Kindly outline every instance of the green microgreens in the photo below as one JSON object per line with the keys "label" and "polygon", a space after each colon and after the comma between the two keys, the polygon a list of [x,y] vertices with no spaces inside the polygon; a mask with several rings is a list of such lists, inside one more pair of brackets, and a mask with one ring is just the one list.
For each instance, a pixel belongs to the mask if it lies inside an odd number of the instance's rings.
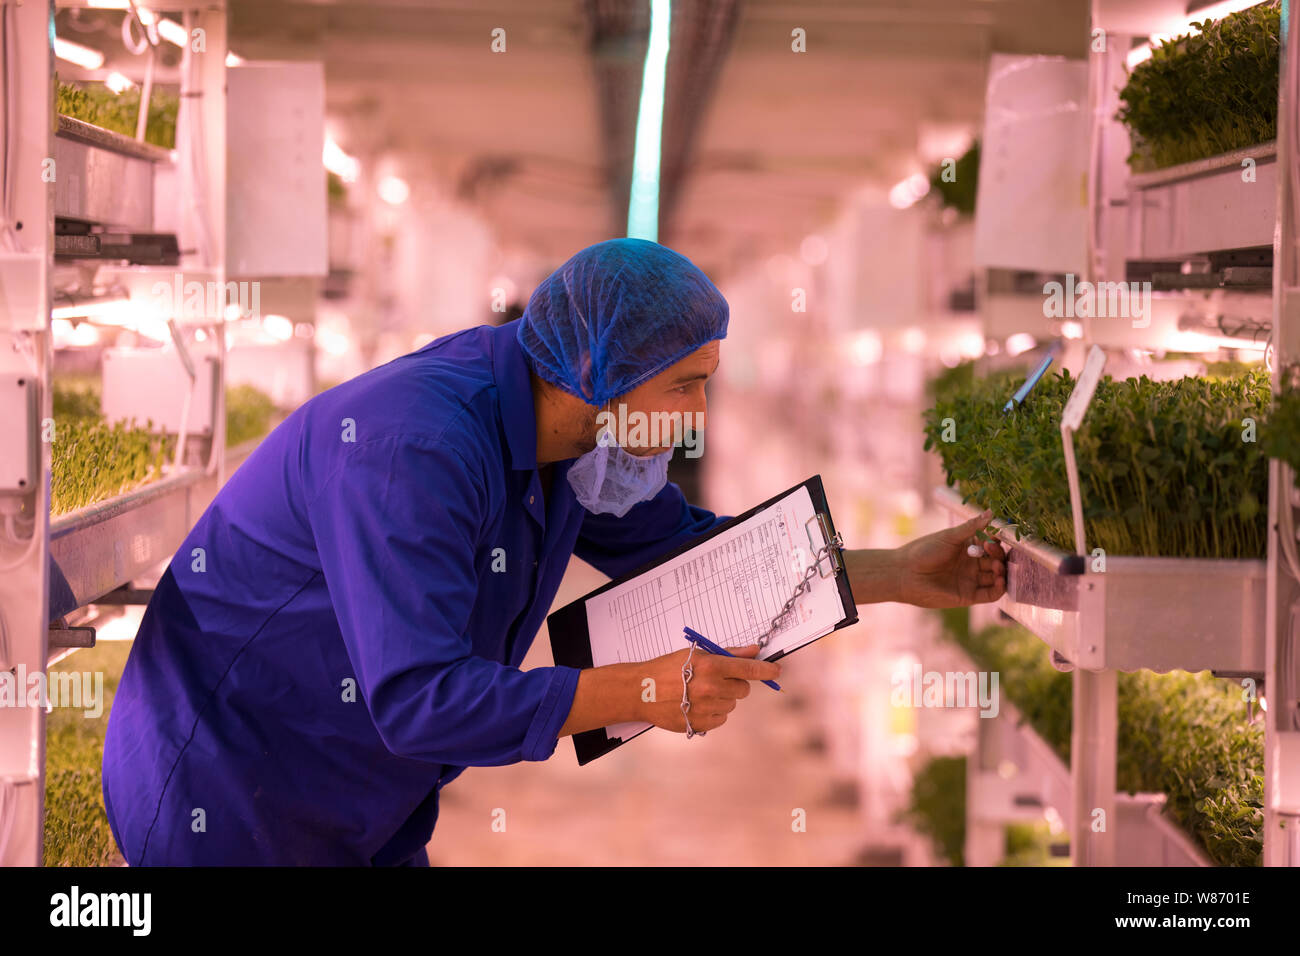
{"label": "green microgreens", "polygon": [[[1087,545],[1113,555],[1237,558],[1260,558],[1265,554],[1267,457],[1247,423],[1262,423],[1271,402],[1269,372],[1253,367],[1242,374],[1221,379],[1187,377],[1160,383],[1144,377],[1119,381],[1104,376],[1074,442]],[[1076,380],[1063,370],[1043,377],[1024,405],[1005,415],[1000,409],[1024,376],[1009,371],[982,378],[951,377],[925,415],[925,448],[938,451],[949,481],[965,498],[1014,526],[1017,536],[1034,535],[1063,550],[1074,551],[1072,511],[1060,432],[1060,415]]]}
{"label": "green microgreens", "polygon": [[[1162,792],[1169,796],[1165,814],[1195,838],[1211,860],[1220,865],[1257,866],[1262,863],[1263,797],[1263,720],[1249,722],[1241,687],[1233,681],[1182,672],[1159,674],[1147,670],[1118,674],[1117,786],[1122,793]],[[975,633],[945,612],[946,634],[964,648],[979,667],[1000,673],[999,683],[1029,725],[1067,764],[1071,758],[1072,678],[1052,667],[1043,642],[1020,626],[993,625]]]}
{"label": "green microgreens", "polygon": [[[164,464],[171,461],[177,437],[155,431],[151,419],[141,426],[134,421],[106,422],[100,412],[99,384],[92,381],[54,382],[52,400],[55,422],[54,442],[51,451],[51,515],[57,516],[124,493],[162,476]],[[252,386],[244,385],[227,389],[227,447],[242,443],[266,433],[275,408],[269,397]]]}
{"label": "green microgreens", "polygon": [[1215,20],[1194,24],[1196,32],[1161,43],[1147,60],[1135,66],[1119,97],[1123,103],[1116,117],[1130,129],[1133,150],[1127,161],[1135,172],[1148,171],[1200,159],[1269,141],[1276,138],[1280,59],[1280,0],[1273,0]]}
{"label": "green microgreens", "polygon": [[[83,87],[68,83],[60,82],[57,89],[57,113],[130,137],[135,137],[141,95],[138,87],[132,87],[118,94],[99,83]],[[179,96],[155,87],[151,92],[145,141],[166,149],[175,149],[175,129],[179,106]]]}

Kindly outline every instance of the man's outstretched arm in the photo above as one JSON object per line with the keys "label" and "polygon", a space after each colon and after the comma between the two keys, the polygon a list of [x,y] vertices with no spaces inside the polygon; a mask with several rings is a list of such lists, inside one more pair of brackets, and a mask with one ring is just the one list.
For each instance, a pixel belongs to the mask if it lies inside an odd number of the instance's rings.
{"label": "man's outstretched arm", "polygon": [[[975,536],[992,518],[991,512],[986,511],[961,524],[914,540],[896,549],[882,550],[845,550],[843,554],[856,604],[896,601],[931,608],[948,608],[995,601],[1006,592],[1006,553],[1002,545],[994,541],[977,541]],[[968,550],[973,544],[977,548],[974,555]]]}

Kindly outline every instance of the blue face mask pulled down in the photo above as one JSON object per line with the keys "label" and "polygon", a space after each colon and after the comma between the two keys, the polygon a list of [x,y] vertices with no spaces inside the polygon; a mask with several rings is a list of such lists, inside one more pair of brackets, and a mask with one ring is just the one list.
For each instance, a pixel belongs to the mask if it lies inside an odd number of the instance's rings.
{"label": "blue face mask pulled down", "polygon": [[596,448],[578,457],[567,473],[567,479],[579,503],[589,512],[623,517],[637,502],[652,500],[667,483],[667,467],[676,447],[657,455],[637,457],[620,446],[606,426],[598,435]]}

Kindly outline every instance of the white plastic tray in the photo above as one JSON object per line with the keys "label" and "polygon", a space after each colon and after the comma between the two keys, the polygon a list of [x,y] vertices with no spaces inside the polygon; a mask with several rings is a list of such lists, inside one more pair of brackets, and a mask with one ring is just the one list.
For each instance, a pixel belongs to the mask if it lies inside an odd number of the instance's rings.
{"label": "white plastic tray", "polygon": [[[1088,670],[1216,671],[1228,675],[1264,673],[1266,561],[1106,556],[1106,572],[1092,572],[1081,556],[1069,554],[1033,538],[1016,539],[1013,530],[997,520],[998,538],[1008,549],[1007,592],[998,606],[1075,665]],[[935,500],[959,523],[979,513],[975,506],[963,503],[956,489],[944,487],[935,491]]]}

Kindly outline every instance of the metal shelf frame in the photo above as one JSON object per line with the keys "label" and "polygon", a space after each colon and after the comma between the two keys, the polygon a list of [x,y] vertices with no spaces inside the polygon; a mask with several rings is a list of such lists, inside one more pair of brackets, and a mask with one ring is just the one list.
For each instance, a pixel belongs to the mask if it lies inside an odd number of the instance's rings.
{"label": "metal shelf frame", "polygon": [[[1105,34],[1105,49],[1090,55],[1090,155],[1088,185],[1088,281],[1124,281],[1129,261],[1184,258],[1234,248],[1272,246],[1271,341],[1275,393],[1280,388],[1279,370],[1300,361],[1300,179],[1293,174],[1300,164],[1300,23],[1295,15],[1283,17],[1277,135],[1273,143],[1148,174],[1131,175],[1127,166],[1129,135],[1115,117],[1126,76],[1125,58],[1135,36],[1150,32],[1150,23],[1178,12],[1172,2],[1161,13],[1114,0],[1092,0],[1092,28]],[[1187,650],[1187,664],[1262,674],[1267,705],[1265,731],[1264,865],[1300,867],[1300,675],[1295,674],[1297,631],[1292,625],[1293,610],[1300,606],[1300,584],[1283,559],[1282,530],[1297,523],[1288,470],[1272,461],[1269,473],[1268,551],[1263,567],[1262,649],[1259,637],[1259,565],[1240,563],[1239,588],[1228,585],[1232,570],[1210,567],[1208,578],[1193,572],[1170,579],[1165,587],[1152,575],[1154,609],[1139,619],[1160,627],[1167,617],[1184,619],[1185,602],[1205,606],[1193,592],[1201,585],[1219,590],[1227,604],[1215,626],[1229,629],[1240,611],[1237,636]],[[1074,766],[1075,785],[1099,799],[1105,778],[1114,774],[1114,670],[1089,671],[1081,667],[1075,671],[1075,727],[1102,749],[1088,753],[1085,767]],[[1123,329],[1124,345],[1149,349],[1168,348],[1167,328],[1153,322],[1148,329]],[[1084,319],[1084,343],[1118,341],[1107,319]],[[1105,864],[1114,861],[1114,844],[1098,840],[1094,862]],[[1124,624],[1107,620],[1104,640],[1114,650]],[[1108,557],[1107,592],[1117,582],[1115,559]],[[1037,634],[1053,641],[1043,613],[1037,615]],[[1220,662],[1224,651],[1239,653],[1239,669]],[[1185,295],[1190,311],[1200,308],[1197,295]],[[1103,659],[1103,663],[1123,663],[1120,653]],[[1173,661],[1153,654],[1151,663]],[[1245,172],[1253,159],[1253,183]],[[1076,832],[1085,823],[1075,816]]]}
{"label": "metal shelf frame", "polygon": [[[1063,821],[1070,818],[1073,793],[1071,769],[1025,720],[1012,703],[1003,700],[996,718],[978,718],[975,749],[967,761],[966,822],[965,858],[968,866],[994,866],[1003,856],[1004,827],[1009,823],[1041,821],[1047,808],[1054,808]],[[1137,866],[1213,866],[1201,847],[1162,812],[1168,798],[1163,793],[1115,793],[1116,813],[1110,818],[1118,845],[1116,865]]]}
{"label": "metal shelf frame", "polygon": [[[1000,541],[1008,548],[1007,593],[998,601],[999,607],[1072,663],[1086,670],[1220,671],[1264,674],[1267,561],[1107,556],[1105,572],[1090,571],[1085,557],[1067,553],[1031,536],[1019,539],[1004,521],[995,521]],[[936,488],[933,498],[959,522],[976,516],[982,509],[963,503],[956,488]]]}
{"label": "metal shelf frame", "polygon": [[[51,622],[77,608],[90,604],[142,575],[175,552],[224,482],[221,472],[205,473],[200,467],[193,468],[55,518],[50,521],[50,596],[49,617]],[[233,472],[257,445],[259,438],[225,452],[223,472]]]}
{"label": "metal shelf frame", "polygon": [[[1273,142],[1128,178],[1126,214],[1128,229],[1126,255],[1128,259],[1167,260],[1227,250],[1271,246],[1277,215],[1277,144]],[[1247,160],[1252,166],[1250,179],[1243,178]]]}
{"label": "metal shelf frame", "polygon": [[[185,12],[189,24],[205,31],[205,50],[186,60],[197,96],[184,100],[203,144],[199,151],[179,132],[176,156],[67,118],[54,123],[54,0],[0,3],[0,14],[8,18],[16,74],[10,96],[9,174],[15,182],[46,186],[16,189],[13,208],[18,249],[0,252],[0,275],[6,289],[0,300],[0,371],[33,376],[40,384],[38,401],[26,435],[0,434],[0,454],[20,457],[36,446],[40,480],[23,495],[0,495],[0,507],[19,514],[20,542],[0,534],[0,665],[7,669],[22,665],[28,675],[44,673],[48,659],[51,598],[90,602],[151,559],[154,564],[183,539],[204,495],[224,482],[225,460],[222,436],[214,436],[212,474],[187,472],[51,522],[50,513],[52,396],[55,215],[61,189],[75,185],[76,157],[93,155],[100,173],[114,163],[143,181],[156,169],[174,175],[179,195],[176,227],[183,249],[199,249],[174,268],[141,273],[156,283],[163,273],[195,274],[225,284],[226,110],[225,100],[226,8],[224,0],[153,0],[150,9]],[[45,728],[43,707],[0,708],[0,787],[5,787],[4,818],[0,820],[0,865],[39,865],[42,858]],[[52,588],[52,566],[63,576],[64,591]],[[60,0],[59,6],[90,7],[88,0]],[[55,158],[53,180],[49,175],[49,158]]]}
{"label": "metal shelf frame", "polygon": [[[1084,556],[1069,554],[1031,537],[1016,539],[1014,530],[1002,520],[994,520],[998,538],[1007,552],[1007,592],[996,605],[1045,642],[1046,646],[1074,665],[1071,767],[1062,769],[1070,784],[1071,801],[1059,806],[1069,817],[1076,862],[1082,865],[1132,865],[1133,847],[1118,837],[1120,825],[1093,832],[1093,812],[1103,810],[1106,820],[1133,823],[1132,799],[1116,791],[1118,671],[1218,670],[1234,676],[1248,675],[1263,680],[1266,660],[1266,561],[1106,557],[1106,572],[1089,572]],[[934,499],[949,515],[952,526],[961,523],[983,510],[963,502],[956,489],[947,486],[934,491]],[[1185,860],[1176,866],[1204,862],[1204,853],[1189,861],[1185,847],[1160,849],[1161,859]]]}
{"label": "metal shelf frame", "polygon": [[175,163],[175,152],[147,142],[142,142],[114,131],[59,113],[57,117],[57,138],[111,152],[128,157],[141,159],[155,163]]}

